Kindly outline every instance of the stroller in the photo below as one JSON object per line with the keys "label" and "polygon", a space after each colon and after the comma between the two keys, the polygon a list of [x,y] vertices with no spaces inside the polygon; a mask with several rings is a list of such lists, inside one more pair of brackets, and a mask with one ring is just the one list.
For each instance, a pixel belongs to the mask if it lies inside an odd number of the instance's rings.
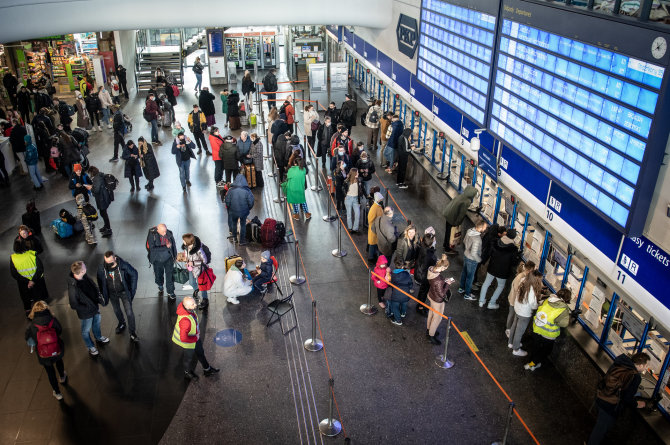
{"label": "stroller", "polygon": [[165,94],[160,94],[161,103],[161,108],[163,115],[159,120],[157,125],[165,127],[170,127],[174,121],[174,110],[172,106],[167,99]]}
{"label": "stroller", "polygon": [[123,120],[125,127],[125,133],[123,134],[128,134],[132,132],[133,130],[132,118],[124,113],[122,116],[123,116]]}

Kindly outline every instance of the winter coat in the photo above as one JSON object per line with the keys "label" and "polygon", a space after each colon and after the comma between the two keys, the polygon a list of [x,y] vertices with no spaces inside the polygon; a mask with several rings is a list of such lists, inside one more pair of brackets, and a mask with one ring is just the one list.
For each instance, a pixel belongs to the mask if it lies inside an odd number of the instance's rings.
{"label": "winter coat", "polygon": [[248,135],[247,138],[244,142],[241,137],[237,139],[237,146],[238,154],[240,161],[244,163],[246,156],[250,154],[251,144],[251,139]]}
{"label": "winter coat", "polygon": [[383,209],[381,205],[375,202],[371,206],[367,216],[368,222],[368,245],[377,245],[378,241],[377,234],[373,232],[372,227],[376,219],[383,216]]}
{"label": "winter coat", "polygon": [[147,238],[149,250],[148,258],[151,263],[160,262],[164,262],[170,259],[176,259],[177,253],[175,241],[171,231],[167,229],[165,237],[171,244],[170,248],[165,245],[161,244],[161,235],[157,232],[156,228],[152,228]]}
{"label": "winter coat", "polygon": [[256,91],[256,88],[253,79],[250,77],[244,77],[242,80],[242,94],[246,96],[248,93],[252,93]]}
{"label": "winter coat", "polygon": [[162,111],[160,109],[156,100],[147,99],[145,103],[145,110],[146,114],[151,116],[155,119],[157,119],[159,115],[162,115]]}
{"label": "winter coat", "polygon": [[337,123],[339,122],[340,111],[336,107],[331,109],[332,108],[328,107],[325,112],[325,117],[330,117],[331,119],[331,125],[335,131],[337,127]]}
{"label": "winter coat", "polygon": [[101,108],[108,108],[112,106],[113,102],[109,93],[106,89],[102,89],[98,95],[99,98],[101,103]]}
{"label": "winter coat", "polygon": [[[372,105],[368,110],[366,114],[365,121],[365,125],[369,128],[374,129],[379,128],[383,113],[381,107],[377,105]],[[370,116],[374,110],[377,114],[377,121],[376,123],[370,122]]]}
{"label": "winter coat", "polygon": [[[413,288],[413,280],[408,270],[404,269],[394,269],[391,274],[391,283],[396,287],[392,287],[390,300],[400,302],[404,302],[409,301],[409,297],[405,293],[410,294]],[[401,292],[401,290],[405,292]]]}
{"label": "winter coat", "polygon": [[514,304],[514,309],[517,316],[529,318],[532,316],[534,310],[538,308],[538,303],[533,287],[531,286],[525,303],[521,303],[519,298],[517,298]]}
{"label": "winter coat", "polygon": [[262,141],[259,137],[255,142],[252,142],[251,151],[254,165],[256,171],[263,171],[263,149],[264,149]]}
{"label": "winter coat", "polygon": [[[127,178],[134,177],[132,176],[142,177],[142,170],[140,164],[139,155],[139,151],[137,145],[133,145],[132,149],[127,143],[123,148],[121,158],[125,160],[124,177]],[[133,155],[137,156],[137,158],[131,156]]]}
{"label": "winter coat", "polygon": [[223,136],[222,138],[221,135],[215,135],[210,133],[208,137],[211,148],[212,158],[215,161],[220,161],[222,160],[220,156],[220,150],[224,142]]}
{"label": "winter coat", "polygon": [[165,87],[165,92],[167,100],[170,104],[173,107],[177,105],[177,101],[175,95],[174,97],[173,85],[169,84],[168,83]]}
{"label": "winter coat", "polygon": [[21,90],[16,93],[17,101],[17,107],[20,112],[25,113],[29,113],[31,110],[31,98],[29,90]]}
{"label": "winter coat", "polygon": [[481,233],[474,228],[470,228],[467,232],[464,239],[464,256],[469,259],[477,262],[481,262],[481,254],[482,246]]}
{"label": "winter coat", "polygon": [[422,240],[419,244],[417,256],[415,264],[414,278],[416,282],[420,283],[427,278],[427,273],[430,267],[435,266],[437,259],[435,252],[435,247],[432,246],[426,247]]}
{"label": "winter coat", "polygon": [[106,186],[104,175],[102,172],[92,178],[92,187],[91,191],[94,198],[96,202],[96,206],[98,210],[106,210],[114,199],[113,191],[110,191]]}
{"label": "winter coat", "polygon": [[196,61],[194,64],[192,69],[195,74],[202,74],[203,72],[204,66],[200,61]]}
{"label": "winter coat", "polygon": [[404,129],[404,125],[402,121],[398,120],[391,122],[392,132],[389,139],[387,141],[387,145],[391,147],[396,148],[398,144],[399,139],[401,136]]}
{"label": "winter coat", "polygon": [[622,411],[626,406],[634,410],[637,406],[637,400],[635,397],[638,391],[639,386],[641,383],[641,375],[637,370],[635,364],[627,354],[622,354],[617,356],[607,372],[610,373],[612,369],[623,368],[629,370],[633,377],[624,383],[620,390],[619,397],[619,403],[615,404],[609,402],[602,399],[603,394],[601,389],[598,389],[596,395],[596,402],[599,407],[614,417]]}
{"label": "winter coat", "polygon": [[407,237],[403,236],[398,240],[396,252],[394,254],[393,258],[401,258],[403,261],[406,268],[410,269],[415,267],[416,260],[418,253],[418,237],[416,234],[413,239],[408,239]]}
{"label": "winter coat", "polygon": [[289,146],[289,141],[284,136],[280,136],[277,140],[273,145],[273,154],[275,159],[278,166],[283,166],[287,165],[292,151]]}
{"label": "winter coat", "polygon": [[226,298],[235,298],[249,294],[252,290],[252,282],[248,280],[244,280],[243,273],[234,265],[225,273],[223,284],[223,293]]}
{"label": "winter coat", "polygon": [[189,129],[192,133],[202,132],[207,129],[206,118],[203,109],[196,114],[193,111],[189,113],[187,118],[187,122]]}
{"label": "winter coat", "polygon": [[402,133],[395,148],[396,154],[406,162],[410,152],[411,152],[411,141],[410,141],[412,134],[412,130],[409,128],[405,128]]}
{"label": "winter coat", "polygon": [[[377,260],[376,265],[373,271],[371,278],[375,287],[379,289],[387,289],[389,285],[386,281],[382,280],[382,278],[386,279],[388,270],[388,262],[387,258],[383,255],[380,255]],[[386,265],[387,267],[380,267]]]}
{"label": "winter coat", "polygon": [[75,106],[77,113],[77,119],[76,123],[77,127],[86,129],[90,125],[91,125],[88,111],[85,103],[83,99],[79,99],[75,102]]}
{"label": "winter coat", "polygon": [[221,111],[223,114],[227,114],[228,112],[228,102],[227,100],[228,96],[222,93],[220,94],[221,104]]}
{"label": "winter coat", "polygon": [[192,267],[191,271],[196,280],[200,275],[203,269],[203,264],[206,266],[208,259],[202,247],[202,243],[199,237],[195,236],[195,241],[193,245],[189,248],[184,243],[181,248],[185,252],[186,256],[188,262],[192,263]]}
{"label": "winter coat", "polygon": [[222,146],[222,157],[224,169],[237,169],[239,165],[238,162],[238,149],[236,144],[232,138],[230,139],[226,138]]}
{"label": "winter coat", "polygon": [[518,254],[518,249],[513,240],[504,235],[495,246],[490,259],[487,271],[489,273],[495,277],[503,279],[509,278],[516,269],[519,261]]}
{"label": "winter coat", "polygon": [[61,337],[62,331],[62,326],[56,318],[52,316],[51,312],[48,309],[46,310],[34,313],[34,317],[30,325],[26,330],[25,335],[25,339],[27,342],[30,338],[37,346],[37,340],[38,326],[48,326],[53,320],[52,327],[56,332],[58,339],[58,343],[61,352],[57,355],[46,358],[42,358],[36,353],[37,358],[39,363],[44,366],[51,366],[56,361],[62,359],[64,352],[64,343]]}
{"label": "winter coat", "polygon": [[[116,261],[121,277],[122,284],[126,294],[132,302],[136,293],[138,280],[138,271],[131,265],[120,257],[116,256]],[[109,293],[107,282],[107,274],[106,263],[103,261],[98,267],[96,276],[98,287],[103,295],[105,301],[109,301],[110,291]]]}
{"label": "winter coat", "polygon": [[298,166],[294,166],[289,169],[287,173],[286,199],[289,204],[297,204],[306,203],[305,190],[305,182],[307,170]]}
{"label": "winter coat", "polygon": [[[181,149],[178,145],[178,138],[173,141],[172,150],[172,154],[174,154],[177,165],[181,166],[182,162]],[[196,159],[196,157],[193,151],[195,147],[195,144],[187,139],[185,141],[185,147],[182,149],[188,151],[189,155],[189,158]]]}
{"label": "winter coat", "polygon": [[350,159],[345,149],[345,153],[343,155],[339,155],[336,151],[336,155],[332,156],[330,162],[331,172],[334,172],[339,162],[345,162],[345,166],[344,171],[346,176],[348,173],[352,166],[351,167]]}
{"label": "winter coat", "polygon": [[441,303],[448,299],[449,289],[449,285],[444,277],[440,274],[435,272],[432,266],[427,272],[427,279],[429,283],[429,288],[428,295],[431,300],[437,303]]}
{"label": "winter coat", "polygon": [[[80,280],[76,280],[71,272],[70,272],[67,279],[69,301],[70,307],[76,311],[79,319],[83,320],[92,318],[99,313],[98,309],[99,303],[98,297],[99,291],[93,280],[86,275]],[[86,294],[82,289],[82,281],[87,281],[91,288],[96,294],[92,295]]]}
{"label": "winter coat", "polygon": [[140,154],[140,165],[145,176],[147,180],[154,180],[160,176],[160,172],[156,157],[151,144],[145,142],[146,145],[143,146],[138,143],[138,150]]}
{"label": "winter coat", "polygon": [[85,100],[87,110],[91,114],[95,114],[102,109],[102,104],[100,99],[97,93],[90,93]]}
{"label": "winter coat", "polygon": [[268,72],[264,78],[263,79],[263,87],[266,92],[275,92],[278,90],[278,86],[277,82],[276,77],[272,72]]}
{"label": "winter coat", "polygon": [[229,214],[240,217],[248,215],[253,207],[255,202],[253,194],[249,188],[245,176],[239,173],[235,178],[231,187],[226,194],[225,199],[225,203]]}
{"label": "winter coat", "polygon": [[90,190],[84,187],[77,187],[76,184],[78,183],[84,185],[92,185],[92,181],[87,173],[82,173],[80,176],[73,172],[71,176],[69,184],[69,189],[73,192],[71,192],[74,197],[78,189],[83,194],[91,194]]}
{"label": "winter coat", "polygon": [[493,249],[497,242],[500,238],[498,235],[499,224],[493,224],[489,226],[482,236],[482,262],[488,260]]}
{"label": "winter coat", "polygon": [[371,180],[373,175],[376,170],[373,161],[368,157],[367,161],[362,158],[358,159],[355,165],[359,173],[361,180],[366,182]]}
{"label": "winter coat", "polygon": [[286,122],[290,127],[294,122],[295,124],[295,111],[293,106],[290,102],[286,101],[284,103],[284,112],[286,116]]}
{"label": "winter coat", "polygon": [[216,113],[214,104],[215,96],[210,92],[206,90],[201,90],[199,97],[199,106],[202,111],[206,116],[210,116]]}
{"label": "winter coat", "polygon": [[227,100],[228,108],[228,117],[240,117],[239,104],[240,99],[238,91],[233,90],[228,96]]}
{"label": "winter coat", "polygon": [[24,126],[17,124],[12,127],[9,139],[13,152],[15,153],[26,152],[25,137],[27,134],[26,128]]}
{"label": "winter coat", "polygon": [[308,112],[306,110],[303,114],[304,133],[307,137],[311,137],[312,135],[311,125],[314,120],[319,120],[319,116],[317,112],[313,109]]}
{"label": "winter coat", "polygon": [[58,101],[58,112],[60,119],[61,123],[65,126],[69,125],[73,120],[69,114],[69,112],[68,107],[66,103],[62,101]]}
{"label": "winter coat", "polygon": [[284,135],[290,129],[288,125],[285,120],[281,118],[277,118],[272,124],[270,128],[272,135],[272,144],[275,145],[280,136]]}
{"label": "winter coat", "polygon": [[23,137],[26,144],[25,157],[24,159],[27,166],[32,165],[37,165],[39,158],[37,147],[33,144],[30,136],[27,135]]}
{"label": "winter coat", "polygon": [[386,118],[382,116],[380,119],[380,132],[381,142],[384,143],[387,141],[386,135],[388,128],[391,123],[391,120]]}
{"label": "winter coat", "polygon": [[377,235],[377,244],[379,252],[388,258],[390,258],[393,253],[392,248],[393,243],[397,240],[396,229],[392,222],[391,218],[385,215],[382,215],[373,222],[372,229],[373,233]]}
{"label": "winter coat", "polygon": [[349,137],[342,139],[341,133],[338,133],[336,137],[332,139],[331,148],[331,154],[334,156],[339,146],[343,146],[347,155],[351,156],[353,151],[353,140]]}
{"label": "winter coat", "polygon": [[460,225],[465,218],[468,209],[473,200],[476,195],[477,191],[474,187],[468,185],[462,194],[456,197],[448,203],[442,213],[446,220],[446,222],[455,227]]}
{"label": "winter coat", "polygon": [[32,233],[34,232],[30,232],[26,238],[23,238],[19,235],[15,238],[14,243],[14,251],[21,250],[21,249],[25,251],[30,250],[34,251],[36,256],[43,252],[43,247],[41,242],[39,238]]}
{"label": "winter coat", "polygon": [[58,143],[58,147],[61,153],[61,158],[64,163],[69,165],[81,161],[81,154],[77,146],[75,146],[74,139],[71,144],[66,142],[61,138]]}
{"label": "winter coat", "polygon": [[317,156],[321,157],[330,152],[330,141],[335,133],[337,128],[331,123],[328,127],[325,124],[321,125],[317,131],[318,145]]}
{"label": "winter coat", "polygon": [[518,273],[511,283],[510,288],[508,295],[508,301],[511,307],[513,306],[519,293],[520,287],[523,282],[528,275],[525,271],[520,272],[522,273]]}
{"label": "winter coat", "polygon": [[112,124],[114,132],[117,133],[123,134],[125,130],[125,124],[123,116],[123,113],[119,110],[113,114],[112,119]]}
{"label": "winter coat", "polygon": [[351,99],[352,100],[346,100],[342,105],[339,115],[340,122],[347,126],[355,126],[357,118],[357,105],[355,100]]}

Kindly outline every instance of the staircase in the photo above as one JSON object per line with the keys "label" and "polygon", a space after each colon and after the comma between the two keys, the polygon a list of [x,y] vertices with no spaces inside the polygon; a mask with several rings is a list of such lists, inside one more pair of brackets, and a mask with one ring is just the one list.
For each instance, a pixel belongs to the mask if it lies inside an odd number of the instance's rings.
{"label": "staircase", "polygon": [[179,86],[183,89],[183,75],[181,47],[177,46],[156,46],[152,47],[145,47],[138,51],[136,62],[136,85],[138,91],[148,91],[155,83],[154,73],[157,67],[161,67],[165,74],[172,77]]}

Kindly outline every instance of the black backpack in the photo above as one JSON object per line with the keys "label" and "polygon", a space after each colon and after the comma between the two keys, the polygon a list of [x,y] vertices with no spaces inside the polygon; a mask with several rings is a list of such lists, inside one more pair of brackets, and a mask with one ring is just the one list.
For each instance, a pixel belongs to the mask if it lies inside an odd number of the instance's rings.
{"label": "black backpack", "polygon": [[150,228],[147,235],[145,246],[147,253],[147,257],[150,262],[150,240],[157,235],[157,227],[155,226],[151,228]]}
{"label": "black backpack", "polygon": [[283,103],[279,110],[279,114],[282,115],[280,114],[285,114],[285,112],[287,105],[285,102],[284,105]]}
{"label": "black backpack", "polygon": [[376,110],[373,109],[368,118],[368,121],[371,123],[375,124],[379,122],[379,116]]}
{"label": "black backpack", "polygon": [[104,174],[104,180],[106,189],[110,191],[114,191],[116,188],[119,182],[117,178],[114,175],[110,174]]}
{"label": "black backpack", "polygon": [[211,252],[209,248],[203,243],[201,241],[201,248],[203,251],[206,257],[206,264],[210,264],[211,262]]}

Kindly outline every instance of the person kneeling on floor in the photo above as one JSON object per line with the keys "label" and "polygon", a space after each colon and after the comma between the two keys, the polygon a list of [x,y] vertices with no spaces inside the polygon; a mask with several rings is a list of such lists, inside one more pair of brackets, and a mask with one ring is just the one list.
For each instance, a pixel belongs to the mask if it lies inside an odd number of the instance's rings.
{"label": "person kneeling on floor", "polygon": [[223,292],[226,297],[228,302],[232,304],[239,304],[238,297],[249,295],[253,289],[251,280],[245,278],[243,271],[246,266],[244,260],[238,259],[235,263],[225,274],[223,285]]}

